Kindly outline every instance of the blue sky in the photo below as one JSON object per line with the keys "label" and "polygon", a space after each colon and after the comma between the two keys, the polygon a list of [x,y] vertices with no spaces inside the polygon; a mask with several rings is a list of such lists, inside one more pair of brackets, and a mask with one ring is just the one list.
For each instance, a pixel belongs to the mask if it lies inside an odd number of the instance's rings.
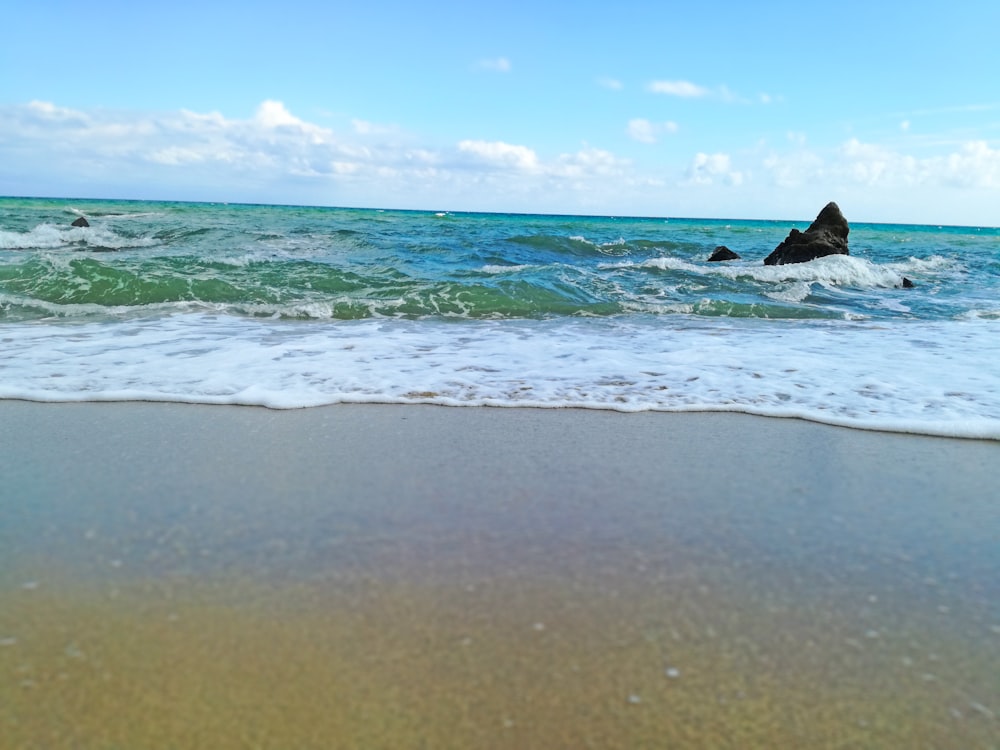
{"label": "blue sky", "polygon": [[0,194],[262,202],[397,208],[786,219],[812,218],[828,200],[837,200],[849,220],[1000,225],[1000,4],[993,0],[940,3],[666,2],[484,3],[464,2],[176,2],[168,4],[38,1],[5,8],[5,42],[0,51]]}

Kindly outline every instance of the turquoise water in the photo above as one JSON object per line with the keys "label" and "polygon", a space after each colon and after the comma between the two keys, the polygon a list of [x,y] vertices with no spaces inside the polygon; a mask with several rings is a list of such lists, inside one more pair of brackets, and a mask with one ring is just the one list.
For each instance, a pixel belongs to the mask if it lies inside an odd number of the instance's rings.
{"label": "turquoise water", "polygon": [[[55,316],[72,319],[132,308],[132,312],[199,307],[238,315],[347,320],[374,317],[538,318],[568,315],[685,314],[732,317],[845,319],[853,317],[947,319],[965,314],[995,316],[1000,310],[993,302],[1000,279],[1000,229],[857,225],[851,234],[852,256],[823,265],[763,267],[759,261],[795,227],[804,228],[809,222],[742,221],[470,214],[170,203],[34,201],[0,200],[2,314],[7,321]],[[747,260],[721,265],[704,264],[715,245],[731,246]],[[900,289],[904,275],[923,286],[918,294]],[[78,213],[92,220],[88,230],[68,226]]]}
{"label": "turquoise water", "polygon": [[[794,228],[806,229],[812,216],[794,222],[517,215],[151,202],[0,198],[0,318],[4,339],[0,396],[49,400],[146,399],[297,407],[352,401],[590,407],[634,410],[725,409],[808,418],[854,426],[1000,438],[1000,384],[997,329],[1000,324],[1000,228],[852,224],[849,256],[834,256],[803,264],[764,267],[762,260]],[[738,262],[706,263],[716,245],[726,245],[743,256]],[[87,229],[70,226],[79,215],[90,220]]]}

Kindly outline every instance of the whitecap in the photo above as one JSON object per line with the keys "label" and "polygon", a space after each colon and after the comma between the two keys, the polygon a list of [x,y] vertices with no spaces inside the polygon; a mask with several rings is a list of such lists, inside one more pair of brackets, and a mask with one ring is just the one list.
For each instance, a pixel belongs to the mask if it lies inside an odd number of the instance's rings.
{"label": "whitecap", "polygon": [[508,265],[487,264],[480,269],[483,273],[492,274],[514,273],[535,268],[536,266],[530,264]]}
{"label": "whitecap", "polygon": [[149,247],[160,244],[157,239],[146,237],[130,237],[116,233],[113,229],[101,226],[81,227],[63,227],[46,223],[37,226],[27,232],[0,231],[0,249],[17,250],[98,249],[96,248],[119,250],[127,248]]}
{"label": "whitecap", "polygon": [[811,292],[811,285],[806,282],[796,282],[787,286],[765,292],[764,295],[777,301],[795,304],[800,302],[807,298]]}
{"label": "whitecap", "polygon": [[878,323],[724,320],[638,316],[624,318],[493,321],[415,321],[387,318],[352,321],[322,320],[327,310],[306,306],[300,312],[314,319],[307,324],[205,313],[154,315],[120,320],[110,329],[105,322],[47,323],[8,328],[4,334],[5,365],[0,397],[50,401],[151,400],[296,408],[335,403],[422,403],[554,408],[571,407],[633,411],[733,411],[770,416],[803,418],[843,426],[1000,440],[1000,381],[983,377],[1000,358],[996,320]]}
{"label": "whitecap", "polygon": [[666,271],[676,270],[707,277],[722,277],[736,280],[749,278],[759,282],[770,283],[796,282],[803,283],[817,283],[827,286],[849,287],[862,289],[879,288],[892,288],[902,286],[902,272],[891,265],[879,265],[865,259],[844,255],[831,255],[808,262],[770,266],[750,262],[721,264],[697,263],[678,258],[667,256],[647,259],[639,262],[627,261],[619,263],[600,264],[603,269],[651,268]]}

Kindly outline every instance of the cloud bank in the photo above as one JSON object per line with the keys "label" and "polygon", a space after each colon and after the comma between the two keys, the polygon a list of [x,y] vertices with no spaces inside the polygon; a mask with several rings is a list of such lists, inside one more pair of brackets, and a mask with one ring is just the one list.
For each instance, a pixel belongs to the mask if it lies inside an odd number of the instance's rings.
{"label": "cloud bank", "polygon": [[[531,144],[467,137],[449,145],[436,144],[400,127],[354,118],[341,131],[307,121],[276,100],[264,100],[248,118],[231,118],[217,112],[78,110],[43,101],[0,106],[0,194],[189,199],[355,206],[649,215],[782,218],[811,215],[828,200],[862,206],[860,220],[997,224],[995,207],[1000,196],[1000,148],[983,139],[958,142],[935,153],[908,153],[894,146],[852,138],[827,148],[810,145],[803,133],[794,133],[774,148],[751,143],[744,150],[677,152],[679,140],[670,138],[670,161],[645,163],[587,144],[551,154]],[[679,132],[677,123],[636,118],[628,122],[616,145],[624,151],[629,143],[652,144]]]}

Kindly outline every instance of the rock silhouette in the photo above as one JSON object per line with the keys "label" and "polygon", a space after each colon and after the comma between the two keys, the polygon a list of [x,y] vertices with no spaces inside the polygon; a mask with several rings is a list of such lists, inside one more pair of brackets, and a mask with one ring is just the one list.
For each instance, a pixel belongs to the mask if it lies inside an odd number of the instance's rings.
{"label": "rock silhouette", "polygon": [[787,238],[780,244],[764,260],[764,265],[776,265],[805,262],[832,254],[849,254],[848,243],[849,224],[835,202],[830,202],[823,209],[811,225],[803,232],[793,228]]}
{"label": "rock silhouette", "polygon": [[717,246],[712,254],[708,259],[709,262],[715,262],[733,260],[737,260],[741,257],[736,253],[725,246]]}

